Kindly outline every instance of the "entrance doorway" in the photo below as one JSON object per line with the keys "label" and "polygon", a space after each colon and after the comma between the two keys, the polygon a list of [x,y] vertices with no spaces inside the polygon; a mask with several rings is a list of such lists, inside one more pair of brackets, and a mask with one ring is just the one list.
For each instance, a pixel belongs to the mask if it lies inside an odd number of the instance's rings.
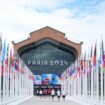
{"label": "entrance doorway", "polygon": [[59,88],[60,92],[61,90],[61,85],[60,84],[58,85],[34,85],[34,95],[37,95],[37,90],[40,90],[38,91],[42,90],[42,92],[45,88],[46,90],[51,89],[51,90],[54,89],[55,90],[55,94]]}

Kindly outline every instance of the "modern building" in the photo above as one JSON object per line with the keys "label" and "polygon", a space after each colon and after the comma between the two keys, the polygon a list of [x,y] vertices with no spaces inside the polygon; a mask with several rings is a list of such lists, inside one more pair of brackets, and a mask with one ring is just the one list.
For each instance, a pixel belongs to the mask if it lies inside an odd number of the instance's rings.
{"label": "modern building", "polygon": [[[30,33],[30,37],[29,38],[18,43],[14,43],[13,41],[15,52],[19,54],[19,55],[30,69],[35,75],[41,75],[42,77],[42,73],[45,76],[44,74],[48,74],[50,75],[49,80],[51,79],[51,74],[57,75],[59,77],[77,58],[81,53],[81,48],[82,42],[78,43],[73,42],[65,38],[65,33],[61,32],[48,26]],[[42,82],[49,84],[47,79],[43,78],[46,79]]]}

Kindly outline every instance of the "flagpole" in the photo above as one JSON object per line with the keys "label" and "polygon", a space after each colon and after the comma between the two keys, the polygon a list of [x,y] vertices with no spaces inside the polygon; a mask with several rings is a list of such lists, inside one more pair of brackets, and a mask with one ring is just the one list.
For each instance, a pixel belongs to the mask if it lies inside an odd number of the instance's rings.
{"label": "flagpole", "polygon": [[68,76],[68,94],[70,97],[70,78]]}
{"label": "flagpole", "polygon": [[103,59],[102,68],[104,76],[103,78],[104,82],[103,89],[104,89],[103,94],[103,101],[105,101],[105,56],[104,45],[103,48]]}
{"label": "flagpole", "polygon": [[[1,74],[1,70],[2,72],[1,67],[1,57],[0,59],[0,93],[1,91],[1,76],[2,78]],[[0,94],[0,102],[1,100],[1,92]]]}
{"label": "flagpole", "polygon": [[103,75],[102,62],[102,57],[101,60],[101,103],[103,103],[103,78],[104,80]]}
{"label": "flagpole", "polygon": [[92,66],[91,75],[91,101],[93,101],[93,68]]}
{"label": "flagpole", "polygon": [[6,88],[5,83],[5,75],[6,77],[5,72],[5,65],[4,65],[3,78],[3,100],[5,100],[5,91],[6,93],[5,86]]}
{"label": "flagpole", "polygon": [[105,100],[105,70],[104,72],[104,79],[103,77],[104,81],[104,95],[103,99]]}
{"label": "flagpole", "polygon": [[[2,33],[0,33],[0,93],[1,91],[1,79],[2,75],[1,77],[2,72],[1,74],[2,68],[1,69],[2,66],[1,62],[3,61],[1,59],[2,55],[1,57],[2,47]],[[0,94],[0,102],[1,100],[1,92]]]}
{"label": "flagpole", "polygon": [[[97,90],[96,89],[97,93],[97,101],[99,105],[99,75],[98,64],[98,60],[96,55],[96,79],[97,83],[96,81],[97,85],[96,87],[98,88],[96,88]],[[97,53],[97,55],[98,55],[98,54]]]}

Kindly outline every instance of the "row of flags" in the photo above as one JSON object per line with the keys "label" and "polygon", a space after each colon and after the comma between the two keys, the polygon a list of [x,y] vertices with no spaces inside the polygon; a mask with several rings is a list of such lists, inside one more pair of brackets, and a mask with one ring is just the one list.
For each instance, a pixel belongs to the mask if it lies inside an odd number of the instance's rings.
{"label": "row of flags", "polygon": [[[79,77],[83,75],[83,73],[85,74],[86,72],[89,76],[90,75],[92,70],[96,69],[97,64],[98,65],[98,69],[99,71],[101,66],[101,68],[105,73],[105,53],[103,40],[101,40],[100,49],[98,52],[97,49],[98,51],[97,47],[97,43],[96,41],[94,49],[92,45],[91,48],[90,54],[89,52],[86,56],[86,51],[83,57],[83,55],[79,56],[73,64],[68,68],[66,69],[68,70],[64,70],[66,71],[62,73],[61,79],[64,80],[68,78],[68,77],[72,77],[74,78]],[[98,58],[98,54],[100,51],[100,55]]]}
{"label": "row of flags", "polygon": [[8,74],[8,72],[11,73],[13,73],[13,70],[15,70],[19,72],[20,74],[28,76],[30,79],[34,79],[34,75],[32,73],[29,69],[20,58],[18,54],[17,56],[14,52],[13,45],[10,45],[10,43],[7,43],[6,39],[3,39],[2,34],[0,37],[0,56],[1,68],[0,66],[1,70],[0,68],[2,76],[5,69],[5,74]]}
{"label": "row of flags", "polygon": [[[89,75],[93,69],[97,64],[98,62],[98,67],[102,66],[102,68],[105,72],[105,57],[104,44],[102,39],[100,46],[100,56],[98,59],[97,48],[97,42],[95,43],[95,47],[91,46],[91,50],[89,54],[86,57],[86,51],[83,57],[83,55],[82,55],[79,57],[78,58],[62,75],[61,78],[63,80],[67,78],[68,77],[72,77],[74,78],[78,76],[78,77],[82,76],[82,73],[86,73],[87,71],[88,75]],[[6,39],[3,40],[2,36],[0,36],[0,59],[2,63],[0,68],[1,68],[3,74],[4,68],[6,72],[6,73],[10,72],[13,68],[23,75],[27,75],[28,76],[29,74],[29,78],[34,79],[34,77],[32,73],[31,72],[29,73],[30,70],[28,68],[20,58],[19,56],[14,54],[13,47],[8,44],[7,43]],[[94,52],[93,50],[94,48]]]}

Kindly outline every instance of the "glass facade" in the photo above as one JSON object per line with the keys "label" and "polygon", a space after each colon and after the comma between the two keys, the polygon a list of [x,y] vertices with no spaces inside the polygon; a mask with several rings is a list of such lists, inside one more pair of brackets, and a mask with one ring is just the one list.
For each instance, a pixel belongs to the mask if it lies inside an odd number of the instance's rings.
{"label": "glass facade", "polygon": [[72,52],[71,53],[70,49],[64,48],[59,45],[49,42],[44,42],[39,44],[32,46],[34,47],[27,48],[27,50],[25,50],[22,54],[21,52],[21,57],[23,60],[25,62],[35,75],[41,74],[44,73],[54,73],[58,74],[62,72],[68,68],[75,59]]}

